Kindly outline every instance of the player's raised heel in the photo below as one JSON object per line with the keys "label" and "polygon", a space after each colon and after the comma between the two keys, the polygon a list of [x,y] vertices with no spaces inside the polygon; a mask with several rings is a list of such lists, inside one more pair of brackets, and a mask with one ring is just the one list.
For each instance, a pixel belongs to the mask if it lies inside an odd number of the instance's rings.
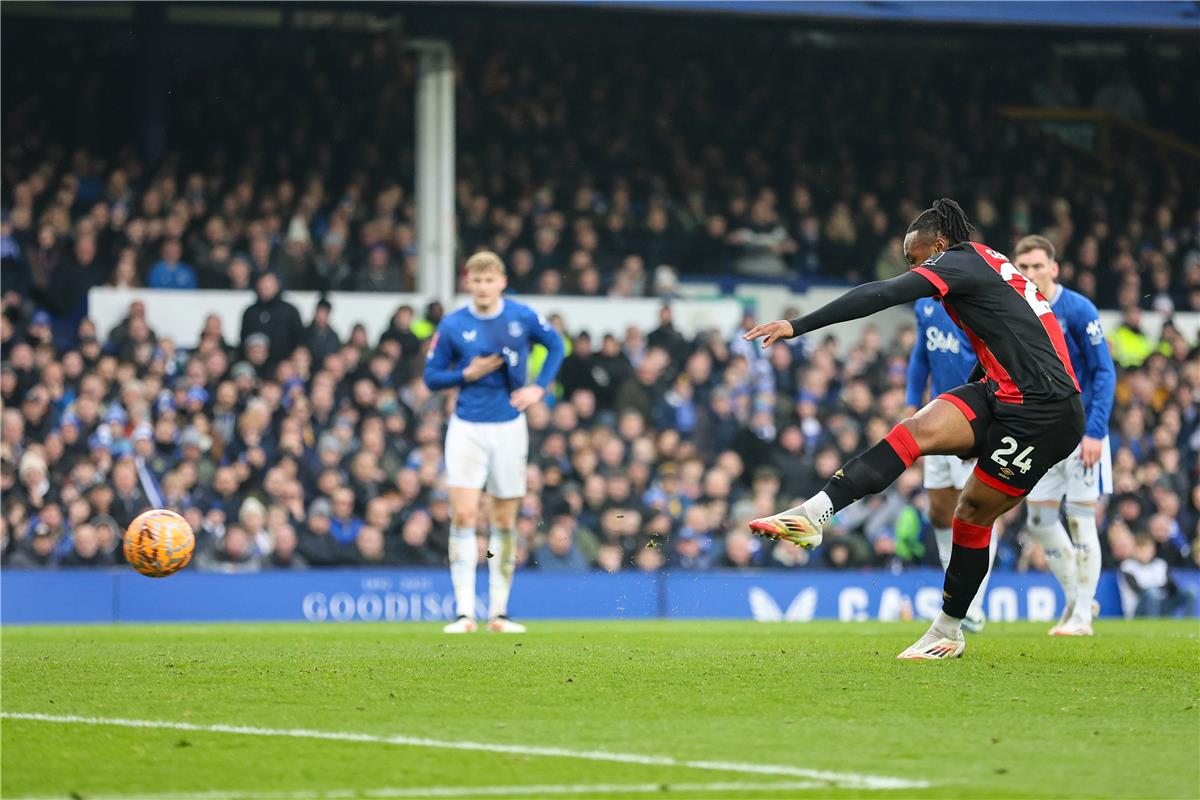
{"label": "player's raised heel", "polygon": [[772,539],[782,539],[800,547],[811,549],[821,544],[823,537],[820,527],[806,517],[799,515],[776,515],[751,521],[748,526],[754,532]]}
{"label": "player's raised heel", "polygon": [[976,616],[969,615],[962,620],[962,627],[964,631],[974,634],[982,633],[986,625],[986,616],[981,613]]}
{"label": "player's raised heel", "polygon": [[500,615],[490,620],[487,626],[488,631],[503,633],[525,633],[527,630],[526,626],[511,620],[506,616]]}
{"label": "player's raised heel", "polygon": [[455,621],[448,624],[443,627],[443,632],[451,634],[474,633],[477,629],[477,625],[473,620],[464,615],[460,615]]}
{"label": "player's raised heel", "polygon": [[930,630],[915,643],[898,655],[896,659],[905,660],[940,660],[961,657],[965,649],[966,643],[960,630],[955,638],[944,637],[941,633]]}

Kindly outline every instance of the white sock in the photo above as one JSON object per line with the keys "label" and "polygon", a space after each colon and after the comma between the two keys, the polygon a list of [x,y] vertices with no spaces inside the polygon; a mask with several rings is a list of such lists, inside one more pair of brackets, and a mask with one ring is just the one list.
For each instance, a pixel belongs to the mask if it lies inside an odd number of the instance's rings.
{"label": "white sock", "polygon": [[784,515],[802,515],[822,527],[833,516],[834,512],[832,501],[825,492],[821,491],[801,505],[780,513]]}
{"label": "white sock", "polygon": [[932,624],[930,630],[945,638],[957,639],[960,634],[962,620],[947,615],[943,612],[939,612]]}
{"label": "white sock", "polygon": [[949,564],[952,552],[952,528],[948,527],[944,528],[933,528],[939,558],[944,572],[945,572]]}
{"label": "white sock", "polygon": [[984,603],[988,584],[994,563],[1000,537],[994,531],[989,543],[989,567],[968,610],[968,616],[974,619],[981,619],[984,614]]}
{"label": "white sock", "polygon": [[449,541],[449,555],[451,576],[456,600],[457,614],[475,620],[475,588],[478,553],[475,528],[452,526]]}
{"label": "white sock", "polygon": [[507,607],[512,584],[516,557],[516,533],[514,529],[500,529],[492,527],[489,543],[489,550],[493,556],[489,559],[489,605],[491,618],[507,615]]}
{"label": "white sock", "polygon": [[1043,548],[1048,566],[1062,587],[1065,595],[1068,607],[1075,603],[1077,583],[1077,571],[1075,550],[1070,538],[1058,517],[1058,509],[1045,508],[1030,506],[1028,532]]}
{"label": "white sock", "polygon": [[1094,509],[1092,507],[1068,502],[1067,507],[1067,522],[1071,529],[1071,537],[1074,541],[1077,570],[1077,577],[1074,616],[1077,620],[1090,624],[1092,620],[1092,605],[1101,573],[1102,559]]}

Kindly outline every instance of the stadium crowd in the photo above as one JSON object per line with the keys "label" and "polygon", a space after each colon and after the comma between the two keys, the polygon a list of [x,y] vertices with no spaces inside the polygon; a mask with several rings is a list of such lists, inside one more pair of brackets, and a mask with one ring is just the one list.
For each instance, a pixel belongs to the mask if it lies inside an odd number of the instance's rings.
{"label": "stadium crowd", "polygon": [[[6,114],[2,228],[2,549],[5,568],[105,566],[120,560],[119,534],[138,511],[156,504],[181,510],[198,534],[196,569],[239,571],[360,564],[441,565],[445,560],[450,508],[443,483],[442,436],[452,397],[432,395],[421,381],[422,350],[442,310],[401,308],[378,342],[359,329],[345,342],[330,328],[327,303],[305,321],[281,294],[286,289],[404,291],[414,286],[417,235],[411,191],[412,63],[382,36],[364,47],[248,48],[234,56],[245,66],[179,84],[194,101],[168,110],[179,147],[152,164],[122,148],[61,144],[53,129],[72,108],[106,104],[110,82],[60,80],[89,52],[85,42],[59,62],[5,76],[30,99]],[[1047,233],[1062,252],[1063,282],[1124,316],[1110,336],[1120,373],[1112,425],[1115,492],[1102,515],[1107,564],[1150,552],[1174,567],[1200,563],[1199,351],[1174,325],[1153,340],[1142,331],[1140,312],[1200,310],[1200,210],[1169,158],[1147,173],[1119,160],[1109,170],[1033,128],[998,123],[977,98],[1017,104],[1088,105],[1169,125],[1186,81],[1133,82],[1123,71],[1076,72],[1056,62],[980,71],[970,92],[927,92],[930,64],[846,64],[847,54],[698,51],[693,58],[585,49],[566,60],[561,49],[460,47],[458,229],[462,256],[487,246],[505,257],[515,293],[670,297],[680,276],[767,278],[798,284],[888,277],[906,268],[899,245],[904,226],[933,195],[960,194],[985,240],[1001,249],[1030,230]],[[536,569],[891,568],[935,563],[919,470],[910,470],[891,490],[846,509],[816,554],[751,538],[743,523],[814,493],[847,456],[878,440],[902,414],[910,332],[886,341],[872,328],[843,355],[833,338],[809,337],[763,355],[727,330],[683,338],[665,304],[658,327],[595,339],[557,319],[571,347],[551,403],[531,409],[530,491],[521,509],[519,565]],[[213,317],[190,352],[152,330],[139,303],[114,330],[98,330],[88,317],[87,292],[97,286],[252,289],[258,296],[236,342],[225,342]],[[1003,526],[1000,569],[1044,569],[1041,553],[1020,537],[1020,509]],[[823,124],[804,125],[784,109],[803,106]],[[285,66],[304,78],[307,93],[278,77]],[[239,108],[274,109],[260,119],[234,119]]]}
{"label": "stadium crowd", "polygon": [[[1200,206],[1194,193],[1195,165],[1164,148],[1142,157],[1132,141],[1124,159],[1071,147],[1032,124],[1012,123],[996,115],[1001,105],[1096,107],[1189,136],[1192,83],[1183,78],[1195,55],[1175,61],[1145,56],[1133,72],[1097,61],[1064,59],[1015,64],[1001,52],[972,53],[978,67],[952,79],[954,91],[926,92],[936,61],[849,49],[761,52],[684,36],[670,53],[633,51],[614,44],[522,47],[519,39],[500,44],[491,31],[464,33],[457,46],[457,224],[463,257],[484,246],[510,264],[512,289],[523,293],[631,296],[671,287],[674,276],[753,277],[788,281],[798,288],[814,281],[858,282],[903,271],[903,228],[933,196],[951,195],[963,202],[984,240],[1002,250],[1030,231],[1048,234],[1061,256],[1064,282],[1106,307],[1200,311]],[[76,110],[123,106],[113,93],[129,64],[88,37],[62,33],[61,61],[15,63],[5,88],[26,100],[5,116],[5,250],[3,283],[50,312],[70,347],[89,285],[245,289],[266,269],[277,272],[287,289],[398,291],[412,289],[417,270],[412,151],[414,66],[400,43],[385,36],[240,47],[217,43],[231,68],[212,72],[182,56],[165,66],[172,89],[189,101],[168,104],[161,114],[171,147],[152,162],[127,149],[87,130],[68,140]],[[114,80],[76,80],[85,70]]]}
{"label": "stadium crowd", "polygon": [[[44,311],[22,326],[3,315],[2,442],[3,559],[6,568],[101,567],[120,561],[119,534],[136,514],[152,505],[178,509],[198,533],[195,568],[228,571],[375,564],[422,566],[444,564],[450,512],[442,461],[443,426],[454,398],[429,392],[420,375],[427,321],[401,307],[378,342],[368,342],[361,328],[344,342],[329,327],[326,303],[307,324],[277,292],[278,280],[269,272],[258,280],[259,302],[246,312],[239,344],[223,342],[217,318],[210,318],[195,350],[184,352],[149,328],[140,301],[113,331],[99,331],[85,318],[78,349],[59,350]],[[835,338],[806,337],[763,354],[731,332],[712,331],[689,340],[677,332],[666,304],[657,327],[593,341],[586,331],[573,331],[553,402],[530,409],[529,493],[521,505],[519,565],[538,569],[883,568],[935,563],[919,469],[911,470],[890,490],[842,511],[823,547],[814,553],[749,537],[744,523],[814,493],[847,456],[880,438],[903,413],[906,355],[914,340],[911,328],[887,343],[871,328],[840,358]],[[1174,568],[1200,562],[1200,487],[1197,482],[1200,418],[1193,391],[1200,382],[1199,352],[1170,326],[1148,353],[1121,366],[1113,424],[1115,493],[1102,513],[1108,562],[1133,558],[1136,536],[1152,538],[1155,552]],[[999,559],[1000,569],[1044,569],[1040,551],[1022,540],[1018,510],[1006,522]],[[264,304],[298,324],[286,345],[255,328]]]}

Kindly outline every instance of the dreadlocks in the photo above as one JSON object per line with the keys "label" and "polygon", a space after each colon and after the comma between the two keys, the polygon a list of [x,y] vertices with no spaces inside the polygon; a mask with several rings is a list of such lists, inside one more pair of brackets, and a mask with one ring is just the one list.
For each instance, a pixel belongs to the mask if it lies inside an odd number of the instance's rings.
{"label": "dreadlocks", "polygon": [[975,228],[969,223],[964,212],[957,202],[946,197],[935,201],[930,209],[923,211],[908,228],[909,233],[916,231],[944,236],[951,246],[968,241]]}

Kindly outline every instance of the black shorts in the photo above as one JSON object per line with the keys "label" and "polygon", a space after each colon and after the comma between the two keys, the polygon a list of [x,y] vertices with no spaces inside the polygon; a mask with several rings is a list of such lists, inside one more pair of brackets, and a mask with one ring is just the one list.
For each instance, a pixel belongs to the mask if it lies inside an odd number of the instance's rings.
{"label": "black shorts", "polygon": [[1086,422],[1080,394],[1047,403],[1010,404],[998,402],[984,382],[974,382],[956,388],[938,397],[955,404],[966,416],[975,434],[975,445],[970,453],[960,455],[965,458],[978,458],[974,473],[982,483],[1011,496],[1027,495],[1049,469],[1070,455],[1082,439]]}

